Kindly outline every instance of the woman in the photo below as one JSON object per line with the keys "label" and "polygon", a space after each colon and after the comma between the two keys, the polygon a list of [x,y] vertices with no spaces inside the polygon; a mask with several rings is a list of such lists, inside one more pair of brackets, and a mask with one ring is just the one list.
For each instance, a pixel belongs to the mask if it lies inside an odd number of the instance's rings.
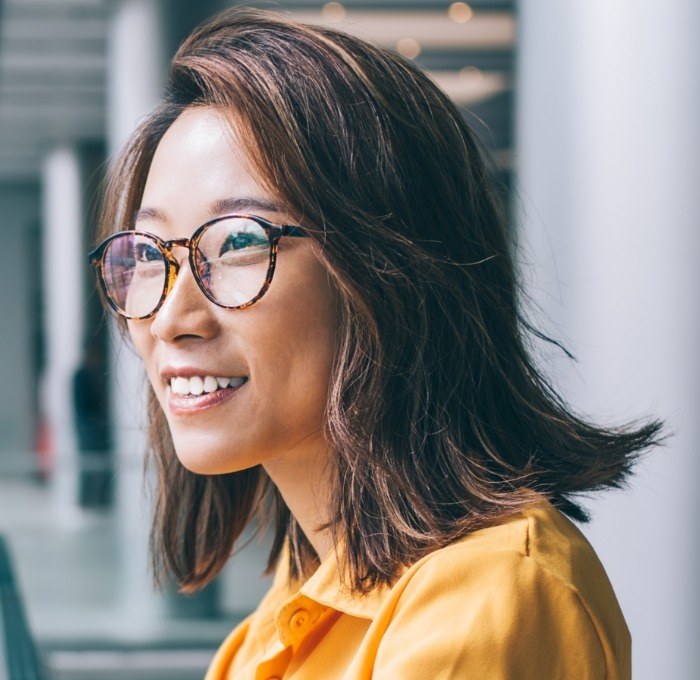
{"label": "woman", "polygon": [[538,372],[528,353],[529,338],[542,336],[522,319],[504,219],[480,150],[456,108],[417,68],[396,55],[341,33],[298,23],[264,12],[234,8],[191,35],[173,59],[164,104],[141,125],[113,170],[102,223],[108,237],[92,255],[107,301],[123,317],[150,380],[151,447],[157,461],[160,481],[152,538],[156,573],[172,575],[187,593],[213,580],[249,522],[273,516],[274,538],[268,568],[277,571],[273,586],[255,612],[231,633],[212,662],[207,680],[230,678],[627,678],[630,674],[630,637],[609,582],[591,547],[566,517],[587,519],[573,494],[621,485],[640,452],[658,442],[660,423],[614,429],[599,428],[574,415]]}

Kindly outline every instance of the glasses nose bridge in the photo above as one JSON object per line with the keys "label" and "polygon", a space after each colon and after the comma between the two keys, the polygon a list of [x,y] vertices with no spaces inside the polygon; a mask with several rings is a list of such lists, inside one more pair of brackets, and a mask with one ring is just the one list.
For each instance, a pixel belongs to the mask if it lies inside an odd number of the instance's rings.
{"label": "glasses nose bridge", "polygon": [[162,242],[162,245],[168,254],[173,255],[172,249],[175,247],[180,247],[185,248],[189,250],[191,245],[191,240],[188,238],[181,238],[177,239],[174,239]]}
{"label": "glasses nose bridge", "polygon": [[175,266],[176,270],[179,270],[180,262],[173,251],[173,248],[178,247],[186,248],[190,252],[192,240],[188,238],[180,238],[165,241],[161,241],[161,245],[166,254],[167,257],[171,263]]}
{"label": "glasses nose bridge", "polygon": [[173,248],[177,247],[181,247],[188,250],[188,256],[191,252],[192,240],[188,238],[180,238],[165,241],[161,240],[160,244],[170,265],[169,271],[165,285],[165,297],[169,295],[173,288],[176,278],[180,271],[181,263],[173,252]]}

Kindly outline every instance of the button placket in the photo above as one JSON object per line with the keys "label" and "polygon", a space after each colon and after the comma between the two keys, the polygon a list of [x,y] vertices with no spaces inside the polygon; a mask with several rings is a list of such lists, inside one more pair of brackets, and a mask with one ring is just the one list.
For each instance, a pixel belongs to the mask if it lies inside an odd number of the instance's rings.
{"label": "button placket", "polygon": [[307,597],[301,595],[292,599],[278,609],[275,617],[277,624],[280,639],[284,645],[292,645],[318,621],[322,612],[325,608],[321,608]]}
{"label": "button placket", "polygon": [[310,620],[310,613],[305,609],[299,608],[290,616],[289,623],[289,628],[296,633],[301,633],[304,629],[308,627]]}
{"label": "button placket", "polygon": [[286,648],[274,655],[274,657],[263,660],[257,667],[255,675],[255,680],[272,680],[275,678],[281,678],[284,674],[288,666],[292,656],[292,652],[290,648]]}

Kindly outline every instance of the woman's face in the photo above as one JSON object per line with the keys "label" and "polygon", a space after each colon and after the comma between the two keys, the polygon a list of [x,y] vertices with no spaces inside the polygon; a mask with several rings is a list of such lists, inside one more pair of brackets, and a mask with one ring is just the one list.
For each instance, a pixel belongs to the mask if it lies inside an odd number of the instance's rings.
{"label": "woman's face", "polygon": [[[173,249],[181,265],[174,287],[155,316],[147,320],[129,322],[130,333],[170,427],[177,455],[185,467],[200,474],[216,474],[236,471],[288,457],[318,456],[319,448],[325,451],[322,428],[332,366],[337,322],[335,295],[327,273],[317,257],[318,246],[309,238],[282,238],[273,283],[263,298],[248,308],[233,310],[221,308],[206,299],[195,282],[183,247]],[[148,175],[136,228],[156,234],[166,240],[190,237],[198,226],[224,212],[242,212],[261,216],[277,224],[294,223],[294,218],[275,207],[275,200],[254,175],[243,147],[235,141],[239,132],[213,107],[187,108],[168,130],[157,148]],[[198,377],[211,389],[213,378],[232,379],[231,387],[197,396],[176,394],[186,378],[193,393],[199,391]],[[175,393],[170,385],[179,378]]]}

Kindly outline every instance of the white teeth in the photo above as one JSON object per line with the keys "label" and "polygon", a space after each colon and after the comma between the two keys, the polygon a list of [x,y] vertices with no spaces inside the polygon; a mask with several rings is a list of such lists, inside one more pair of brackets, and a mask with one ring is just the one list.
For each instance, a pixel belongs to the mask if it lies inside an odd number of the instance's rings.
{"label": "white teeth", "polygon": [[171,378],[170,384],[172,393],[183,396],[193,395],[198,396],[204,393],[211,393],[219,389],[223,389],[227,387],[238,387],[244,384],[248,379],[244,377],[230,378],[210,376],[194,376],[190,378],[180,377]]}
{"label": "white teeth", "polygon": [[171,388],[173,392],[179,395],[185,395],[189,394],[189,379],[182,377],[176,377],[171,380]]}
{"label": "white teeth", "polygon": [[204,391],[204,384],[203,379],[197,376],[195,376],[190,378],[189,382],[190,386],[190,393],[194,395],[201,395]]}

